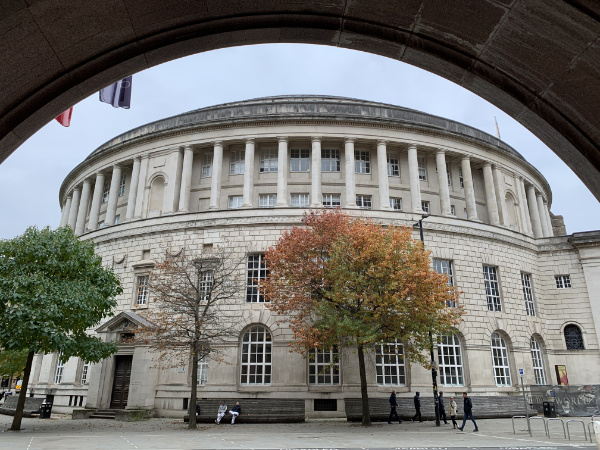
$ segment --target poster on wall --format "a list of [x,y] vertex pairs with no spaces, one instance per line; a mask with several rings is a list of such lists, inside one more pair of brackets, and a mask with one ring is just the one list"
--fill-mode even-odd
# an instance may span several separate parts
[[531,393],[530,404],[539,412],[543,412],[543,402],[548,401],[554,402],[556,413],[560,416],[571,416],[582,417],[596,415],[600,415],[600,385],[577,385],[565,386],[533,385],[529,387]]
[[555,365],[555,369],[557,378],[557,383],[562,386],[568,386],[568,380],[566,366],[564,365]]

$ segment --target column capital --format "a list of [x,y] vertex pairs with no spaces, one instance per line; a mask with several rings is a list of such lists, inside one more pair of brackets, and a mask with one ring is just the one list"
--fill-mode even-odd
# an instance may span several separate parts
[[192,145],[186,145],[184,146],[183,147],[184,151],[190,150],[193,151],[194,149]]
[[246,137],[245,142],[246,145],[251,144],[255,144],[255,138],[247,138]]
[[355,142],[356,138],[352,137],[344,137],[344,143],[353,143]]
[[321,142],[322,138],[321,136],[311,136],[311,142]]
[[446,149],[441,148],[437,148],[436,150],[436,154],[441,154],[445,155],[446,153]]
[[278,142],[285,142],[287,143],[289,139],[287,136],[277,136]]
[[116,168],[120,168],[122,167],[122,163],[120,162],[116,163],[111,164],[111,168],[114,170]]
[[387,145],[387,141],[383,139],[378,139],[376,142],[376,144],[377,146],[382,145]]
[[408,144],[408,148],[409,150],[411,149],[415,149],[416,151],[417,147],[417,144],[412,142]]
[[217,141],[212,141],[213,147],[220,146],[220,147],[224,147],[224,144],[222,140],[215,140]]
[[[134,162],[137,161],[141,162],[142,158],[143,157],[137,156],[136,156],[132,158]],[[145,157],[147,158],[146,154]]]
[[492,165],[490,162],[486,161],[483,163],[483,167],[490,167],[491,169]]
[[469,161],[470,163],[470,159],[471,159],[469,155],[462,155],[461,157],[461,161]]

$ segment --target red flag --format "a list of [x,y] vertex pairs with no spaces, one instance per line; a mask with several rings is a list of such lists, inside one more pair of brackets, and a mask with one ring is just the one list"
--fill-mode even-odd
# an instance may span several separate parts
[[61,125],[65,127],[69,127],[73,110],[73,106],[66,111],[61,114],[57,117],[55,118]]

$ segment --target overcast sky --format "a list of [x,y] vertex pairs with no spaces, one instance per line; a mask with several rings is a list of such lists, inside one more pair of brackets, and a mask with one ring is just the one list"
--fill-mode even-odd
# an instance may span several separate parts
[[299,94],[314,94],[344,96],[399,105],[459,121],[495,135],[494,115],[498,120],[502,139],[518,151],[547,178],[553,191],[552,213],[564,216],[568,233],[600,229],[600,205],[583,184],[559,158],[526,129],[494,106],[468,91],[440,77],[391,59],[355,51],[331,47],[291,44],[274,44],[225,49],[204,53],[173,61],[134,75],[131,110],[116,109],[98,101],[97,94],[75,105],[71,126],[65,129],[55,121],[50,122],[0,165],[0,239],[15,237],[31,225],[57,227],[60,219],[59,188],[65,176],[100,144],[125,131],[152,121],[206,106],[264,96]]

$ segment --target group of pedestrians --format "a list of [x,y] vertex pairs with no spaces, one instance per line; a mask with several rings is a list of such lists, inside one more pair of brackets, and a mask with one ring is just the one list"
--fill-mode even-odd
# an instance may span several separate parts
[[[452,395],[449,399],[449,413],[454,429],[463,430],[467,420],[470,419],[475,426],[474,433],[479,431],[472,412],[472,403],[471,398],[463,391],[463,423],[459,428],[456,419],[458,410],[458,406]],[[398,405],[396,397],[396,391],[392,390],[389,400],[391,410],[388,419],[388,424],[392,423],[394,417],[400,424],[403,420],[398,416],[397,409]],[[418,422],[423,422],[421,414],[421,405],[420,392],[417,392],[413,399],[415,414],[412,419],[414,423],[418,418]],[[444,401],[443,392],[440,392],[438,396],[438,404],[439,418],[448,424],[446,409]]]
[[[227,413],[228,408],[225,403],[225,401],[221,401],[221,404],[218,409],[217,420],[216,418],[215,423],[220,424],[222,419]],[[241,413],[241,407],[239,402],[236,402],[236,405],[228,412],[232,417],[231,424],[234,424],[236,419]]]

